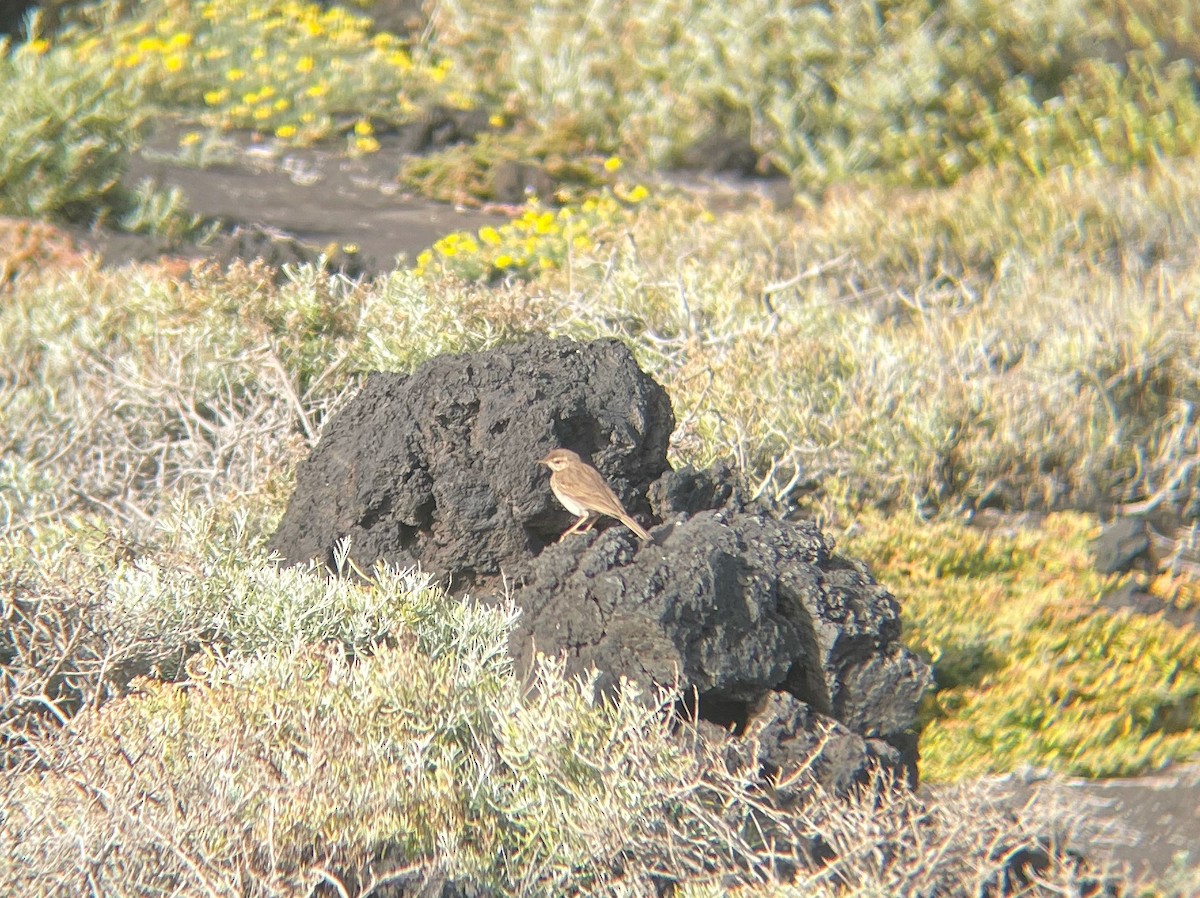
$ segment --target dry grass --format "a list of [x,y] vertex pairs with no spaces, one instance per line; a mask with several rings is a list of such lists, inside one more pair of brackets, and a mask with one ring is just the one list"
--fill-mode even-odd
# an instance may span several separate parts
[[[1037,894],[1077,887],[1081,874],[1059,850],[1080,820],[1031,812],[1015,817],[970,795],[927,806],[882,780],[847,802],[825,796],[803,770],[789,771],[789,792],[805,796],[799,805],[780,809],[756,782],[756,770],[729,765],[719,749],[678,730],[669,711],[680,697],[669,691],[649,702],[628,689],[613,703],[593,704],[590,685],[564,680],[560,667],[548,662],[525,684],[512,678],[504,646],[509,612],[481,610],[440,597],[412,580],[381,571],[378,587],[404,609],[388,640],[365,655],[310,643],[253,654],[205,652],[191,660],[185,682],[136,681],[130,697],[80,714],[67,727],[31,738],[34,759],[6,776],[0,796],[0,827],[9,835],[0,854],[0,881],[7,892],[31,895],[106,894],[305,895],[330,885],[337,893],[371,895],[390,884],[449,879],[519,895],[650,895],[661,880],[771,894],[798,869],[808,870],[794,886],[808,894],[926,892],[967,896],[998,875],[1021,849],[1051,848]],[[835,851],[837,860],[813,870],[803,859],[817,841]]]

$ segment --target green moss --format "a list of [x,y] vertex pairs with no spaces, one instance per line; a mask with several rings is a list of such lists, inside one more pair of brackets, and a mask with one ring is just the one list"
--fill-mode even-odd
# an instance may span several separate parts
[[933,662],[938,689],[928,707],[921,743],[923,777],[931,781],[954,780],[1031,765],[1083,776],[1131,775],[1191,757],[1200,747],[1200,636],[1156,618],[1106,610],[1095,603],[1106,591],[1119,585],[1092,572],[1086,544],[1097,532],[1092,520],[1084,516],[1054,515],[1040,525],[1012,534],[984,533],[953,523],[925,524],[864,516],[841,548],[863,557],[903,603],[907,643]]

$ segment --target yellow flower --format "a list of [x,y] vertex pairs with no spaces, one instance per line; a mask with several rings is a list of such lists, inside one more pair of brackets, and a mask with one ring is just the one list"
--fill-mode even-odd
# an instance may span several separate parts
[[572,241],[574,248],[580,250],[586,250],[591,248],[593,244],[590,238],[585,235],[578,235]]
[[254,61],[259,61],[265,58],[266,52],[264,48],[260,47],[256,47],[251,54],[251,59]]
[[506,121],[504,116],[498,113],[493,113],[488,120],[490,125],[495,128],[500,128],[504,126]]
[[423,269],[428,267],[433,261],[433,255],[431,251],[425,250],[418,255],[417,262],[418,267]]
[[166,44],[158,38],[147,37],[139,40],[136,46],[137,50],[142,53],[147,53],[160,52],[166,49]]
[[448,258],[455,256],[457,253],[457,249],[456,245],[447,243],[446,241],[442,241],[435,245],[435,247],[440,254]]
[[360,137],[370,137],[374,132],[373,127],[369,121],[363,120],[359,120],[354,127],[354,133]]
[[514,264],[514,260],[512,256],[508,254],[501,254],[496,259],[494,263],[497,268],[502,270],[510,267]]
[[132,68],[136,67],[142,63],[143,59],[143,55],[140,53],[132,53],[125,57],[122,61],[125,67]]
[[179,144],[182,147],[188,147],[197,144],[201,139],[202,135],[198,132],[193,131],[187,133],[180,139]]
[[290,107],[290,101],[285,98],[278,98],[273,105],[273,108],[278,111],[284,111]]
[[217,106],[226,100],[230,92],[226,89],[217,90],[209,91],[204,94],[204,100],[207,105],[212,106]]
[[411,69],[413,65],[411,58],[408,53],[401,50],[388,53],[386,60],[392,66],[403,71],[407,71]]
[[164,66],[168,72],[177,72],[181,70],[183,66],[184,60],[181,54],[175,53],[164,57]]
[[241,94],[241,102],[248,105],[253,105],[257,103],[259,99],[259,93],[255,91]]
[[380,148],[380,143],[373,137],[358,137],[355,141],[355,148],[362,153],[372,153],[377,152]]
[[271,117],[272,111],[269,106],[259,106],[254,109],[253,116],[255,120],[262,121]]
[[484,244],[492,246],[500,244],[503,241],[500,235],[492,226],[486,226],[479,231],[479,235],[480,239]]
[[353,255],[359,253],[359,248],[356,244],[350,243],[342,245],[342,251],[347,254]]
[[179,50],[190,46],[192,39],[192,35],[184,32],[179,32],[171,36],[167,43],[168,50]]
[[296,72],[304,74],[311,72],[314,68],[315,62],[314,58],[310,54],[299,58],[296,63],[295,68]]
[[276,128],[275,133],[276,136],[282,139],[288,139],[295,136],[297,132],[296,126],[291,125],[283,125]]
[[225,76],[228,81],[235,82],[242,80],[246,75],[245,71],[239,68],[232,68],[226,72]]
[[618,171],[622,166],[622,161],[616,156],[608,157],[603,164],[604,169],[610,173]]
[[50,45],[49,41],[42,39],[36,39],[36,40],[29,42],[27,46],[29,51],[30,52],[36,55],[43,55],[49,49]]
[[300,117],[301,123],[310,124],[315,121],[316,115],[311,111],[305,111],[301,113]]
[[628,200],[633,203],[638,203],[648,197],[649,193],[648,189],[644,185],[638,184],[628,193]]
[[325,83],[320,81],[320,83],[313,85],[306,89],[305,94],[310,97],[317,98],[324,96],[329,92],[329,86]]
[[272,85],[266,85],[260,89],[259,93],[260,99],[267,99],[275,95],[276,91]]

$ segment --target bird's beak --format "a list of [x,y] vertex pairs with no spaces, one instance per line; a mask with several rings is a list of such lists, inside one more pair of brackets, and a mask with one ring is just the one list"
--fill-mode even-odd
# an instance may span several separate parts
[[548,467],[549,462],[548,458],[544,458],[537,460],[536,464],[543,465],[547,465]]

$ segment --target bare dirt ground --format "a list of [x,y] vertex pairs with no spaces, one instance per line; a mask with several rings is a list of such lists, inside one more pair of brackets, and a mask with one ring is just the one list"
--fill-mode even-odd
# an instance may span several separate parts
[[[1200,897],[1200,810],[1200,763],[1174,765],[1152,774],[1131,778],[1099,780],[1063,777],[1036,771],[982,779],[978,785],[989,800],[1014,809],[1030,804],[1054,816],[1062,815],[1082,817],[1085,824],[1081,842],[1071,844],[1099,871],[1107,865],[1125,869],[1133,880],[1151,884],[1169,874],[1173,866],[1192,871],[1186,883],[1174,883],[1174,890],[1162,893],[1187,898]],[[935,798],[942,787],[922,787],[923,792]]]
[[[316,250],[332,245],[356,247],[359,272],[369,275],[394,269],[449,232],[505,222],[499,210],[460,209],[405,193],[395,182],[399,149],[382,136],[383,152],[353,160],[328,149],[280,149],[246,135],[233,135],[229,159],[208,169],[185,165],[176,158],[179,132],[166,128],[136,159],[126,178],[132,185],[149,176],[162,186],[182,188],[192,211],[227,224],[257,225],[271,233],[289,236]],[[1132,779],[1090,780],[1025,775],[987,779],[982,784],[999,800],[1017,807],[1030,800],[1083,808],[1095,819],[1097,832],[1082,846],[1092,861],[1126,863],[1134,877],[1158,879],[1182,856],[1188,869],[1200,869],[1200,761]],[[202,258],[212,251],[202,246],[169,247],[157,240],[105,232],[75,232],[78,240],[111,263],[154,260],[162,255]],[[1192,874],[1185,889],[1172,894],[1200,896],[1200,874]],[[763,195],[763,185],[744,185],[748,194]],[[729,199],[728,191],[714,200],[717,207]],[[937,787],[924,790],[936,796]],[[683,177],[695,187],[695,178]]]
[[[148,178],[161,187],[182,189],[191,212],[223,223],[226,231],[245,225],[291,237],[317,252],[330,246],[353,247],[357,272],[374,275],[413,261],[419,252],[450,232],[506,222],[502,214],[442,204],[404,192],[395,180],[400,161],[388,135],[381,135],[382,152],[354,159],[329,148],[288,148],[241,133],[227,135],[228,147],[221,151],[219,163],[202,168],[183,162],[178,148],[179,128],[163,127],[133,161],[124,180],[131,187]],[[199,259],[207,254],[205,246],[168,246],[164,241],[108,231],[74,231],[80,243],[100,253],[106,262],[148,261],[165,254]]]

